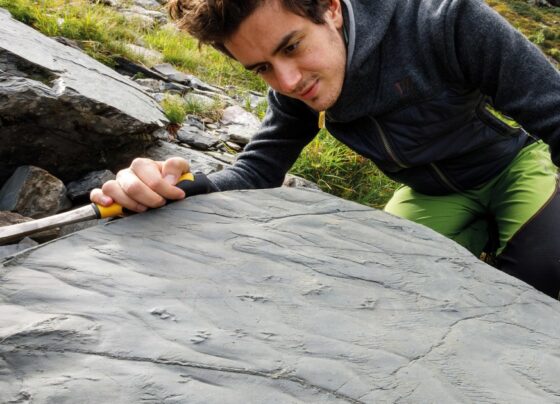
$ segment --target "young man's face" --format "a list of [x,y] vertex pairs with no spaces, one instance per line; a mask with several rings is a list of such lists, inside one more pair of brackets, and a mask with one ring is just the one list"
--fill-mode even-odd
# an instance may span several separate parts
[[320,25],[284,9],[279,0],[268,0],[241,23],[240,27],[224,44],[228,51],[247,68],[257,73],[277,92],[302,101],[315,110],[320,111],[325,110],[334,104],[340,94],[345,72],[346,50],[341,32],[343,21],[340,0],[332,0],[325,16],[325,24]]

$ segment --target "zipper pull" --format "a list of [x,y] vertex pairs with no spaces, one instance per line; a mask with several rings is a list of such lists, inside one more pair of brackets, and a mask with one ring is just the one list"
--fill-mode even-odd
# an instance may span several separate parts
[[319,129],[324,129],[325,127],[325,111],[321,111],[319,112],[318,121],[318,125]]

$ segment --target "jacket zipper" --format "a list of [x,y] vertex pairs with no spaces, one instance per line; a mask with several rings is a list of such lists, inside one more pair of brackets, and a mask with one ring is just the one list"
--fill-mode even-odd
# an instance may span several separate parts
[[[388,138],[381,126],[375,118],[370,117],[375,124],[378,131],[385,149],[388,154],[393,160],[394,162],[402,168],[410,168],[399,159],[389,143]],[[435,163],[430,163],[430,165],[437,175],[446,186],[451,190],[456,193],[462,193],[462,191],[451,183],[451,182],[439,168]]]
[[400,160],[392,148],[384,131],[375,118],[371,118],[379,132],[382,142],[387,153],[396,164],[402,168],[410,168]]
[[462,191],[451,183],[450,181],[443,173],[435,163],[430,163],[430,165],[435,172],[445,185],[450,189],[456,193],[462,193]]

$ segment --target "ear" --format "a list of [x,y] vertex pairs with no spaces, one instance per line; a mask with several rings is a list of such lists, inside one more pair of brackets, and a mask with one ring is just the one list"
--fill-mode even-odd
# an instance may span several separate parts
[[332,22],[336,29],[341,29],[343,25],[343,16],[342,9],[341,0],[330,0],[330,4],[325,15],[326,20]]

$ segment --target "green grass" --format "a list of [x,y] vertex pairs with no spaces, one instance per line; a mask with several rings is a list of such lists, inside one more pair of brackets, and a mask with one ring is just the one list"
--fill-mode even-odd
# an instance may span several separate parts
[[221,112],[224,107],[223,102],[216,100],[211,104],[209,105],[195,99],[187,99],[175,94],[167,94],[160,104],[161,104],[164,113],[171,124],[182,124],[188,115],[195,115],[202,118],[207,118],[213,121],[218,121],[221,117]]
[[195,115],[202,118],[207,118],[213,121],[217,121],[221,118],[224,107],[224,103],[219,100],[214,100],[212,104],[209,105],[194,99],[188,99],[185,104],[185,110],[187,114],[191,115]]
[[543,52],[558,62],[560,62],[560,7],[540,7],[530,6],[526,0],[487,0],[487,3],[491,6],[533,42],[541,48]]
[[291,170],[292,173],[317,183],[321,189],[334,195],[374,207],[381,208],[391,196],[394,190],[398,185],[383,175],[371,161],[355,153],[323,130],[304,150]]
[[169,94],[161,101],[161,105],[165,115],[171,124],[179,124],[183,123],[187,115],[186,102],[180,95]]
[[63,0],[43,0],[39,1],[21,0],[0,0],[0,6],[9,10],[15,18],[31,26],[48,36],[63,36],[77,41],[87,54],[109,65],[113,65],[113,56],[120,55],[129,58],[133,57],[124,47],[124,43],[133,43],[144,34],[145,29],[141,25],[125,19],[122,15],[107,7],[84,0],[75,0],[71,2]]

